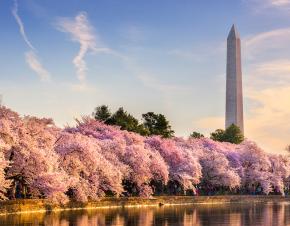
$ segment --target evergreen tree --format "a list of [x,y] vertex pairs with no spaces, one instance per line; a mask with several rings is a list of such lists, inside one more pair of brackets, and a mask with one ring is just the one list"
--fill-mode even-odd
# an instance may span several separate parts
[[160,114],[156,114],[153,112],[149,112],[147,113],[142,115],[144,122],[143,124],[145,128],[149,131],[149,135],[159,135],[165,138],[169,138],[173,136],[174,134],[174,132],[169,124],[169,122],[164,115]]
[[217,129],[217,131],[216,129],[214,133],[213,131],[210,135],[210,138],[213,140],[223,142],[225,138],[225,130],[221,129]]
[[198,132],[195,131],[191,133],[190,136],[190,137],[195,138],[203,138],[204,136],[204,135]]
[[241,143],[244,139],[244,136],[239,127],[233,124],[226,129],[227,130],[217,129],[215,132],[211,133],[211,139],[222,142],[227,142],[237,144]]
[[148,132],[141,123],[141,125],[140,125],[138,120],[135,118],[121,107],[111,116],[111,117],[106,120],[106,124],[112,125],[116,125],[120,126],[121,129],[138,133],[142,135],[147,135],[148,133]]
[[108,107],[109,106],[104,105],[100,105],[102,106],[99,106],[95,108],[95,113],[94,111],[93,116],[96,120],[105,122],[107,120],[111,117],[111,113]]

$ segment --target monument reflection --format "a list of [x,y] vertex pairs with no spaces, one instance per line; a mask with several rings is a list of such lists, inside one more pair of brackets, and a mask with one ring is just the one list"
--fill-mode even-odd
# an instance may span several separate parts
[[190,205],[180,206],[151,207],[129,208],[100,209],[96,210],[87,210],[65,211],[46,213],[23,214],[15,215],[0,216],[0,225],[36,225],[59,226],[131,226],[149,226],[153,225],[168,226],[193,226],[223,225],[238,226],[250,225],[261,226],[285,226],[290,225],[290,203],[270,203],[248,204],[228,204],[202,205],[194,206]]

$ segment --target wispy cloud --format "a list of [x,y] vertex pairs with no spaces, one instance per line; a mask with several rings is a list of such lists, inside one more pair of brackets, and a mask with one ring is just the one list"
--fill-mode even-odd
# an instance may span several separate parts
[[290,49],[289,45],[290,39],[290,28],[284,28],[282,29],[278,29],[265,32],[254,35],[248,37],[243,41],[245,49],[244,54],[244,58],[246,62],[245,73],[245,78],[246,86],[250,89],[260,90],[271,87],[282,86],[286,86],[290,85]]
[[251,9],[255,12],[257,13],[270,12],[270,10],[275,10],[284,11],[288,12],[290,9],[290,0],[242,0],[247,4],[248,4]]
[[73,63],[76,68],[77,72],[77,76],[80,82],[85,82],[86,78],[86,71],[88,70],[86,62],[84,58],[88,52],[99,53],[112,53],[113,51],[102,44],[95,32],[89,21],[85,12],[81,12],[74,18],[61,18],[58,20],[57,27],[60,31],[70,34],[72,41],[80,43],[80,48],[78,54],[73,58]]
[[20,33],[23,39],[27,45],[31,50],[25,53],[25,55],[26,61],[30,68],[39,76],[42,81],[46,81],[50,80],[50,75],[48,71],[44,68],[35,52],[37,51],[31,43],[26,34],[24,24],[21,19],[18,13],[18,4],[17,0],[15,0],[14,3],[14,5],[12,9],[12,14],[14,17],[19,27]]
[[27,52],[26,52],[25,56],[27,64],[29,65],[31,69],[37,73],[42,81],[46,81],[50,80],[50,75],[48,71],[43,67],[35,53],[33,51],[29,51]]
[[290,59],[276,59],[274,60],[266,61],[258,63],[258,62],[251,64],[247,72],[246,73],[246,80],[245,78],[246,87],[248,87],[251,89],[259,90],[271,87],[284,86],[282,87],[289,86],[290,84]]
[[269,0],[269,3],[273,5],[273,6],[282,7],[286,6],[290,6],[290,0]]
[[247,58],[255,58],[258,54],[262,53],[261,55],[270,50],[275,51],[279,51],[279,54],[284,53],[286,49],[289,50],[288,45],[290,41],[290,27],[285,27],[287,28],[277,29],[273,30],[253,35],[246,37],[243,41],[243,42],[245,49],[244,53],[246,54]]
[[14,3],[13,10],[12,8],[12,13],[19,27],[20,34],[21,34],[24,40],[29,47],[34,50],[35,49],[29,40],[26,34],[25,30],[24,25],[19,15],[18,14],[18,2],[15,0]]
[[[246,39],[244,42],[245,42],[247,46],[252,47],[254,47],[258,45],[264,44],[265,41],[269,40],[273,41],[273,38],[275,41],[279,41],[275,39],[277,39],[282,38],[286,36],[289,36],[290,32],[290,28],[285,28],[281,29],[278,29],[265,32],[254,35],[247,38]],[[272,43],[275,44],[276,42]]]

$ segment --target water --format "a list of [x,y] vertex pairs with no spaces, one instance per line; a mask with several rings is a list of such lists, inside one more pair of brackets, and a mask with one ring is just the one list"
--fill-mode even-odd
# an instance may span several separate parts
[[209,226],[213,225],[217,226],[240,226],[244,225],[259,226],[283,226],[290,225],[290,202],[281,202],[279,203],[269,203],[229,204],[199,205],[166,206],[158,207],[142,207],[120,208],[85,210],[76,210],[45,213],[31,213],[0,216],[0,225],[34,225],[57,226],[122,226],[126,225],[131,226],[149,226],[153,225],[168,226]]

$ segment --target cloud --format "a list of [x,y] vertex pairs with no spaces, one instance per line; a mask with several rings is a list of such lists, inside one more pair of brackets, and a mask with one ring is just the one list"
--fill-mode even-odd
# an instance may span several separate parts
[[104,46],[99,39],[94,31],[94,30],[89,21],[85,12],[81,12],[74,18],[59,18],[57,25],[58,30],[63,31],[61,32],[70,33],[72,41],[80,43],[80,48],[78,54],[73,58],[73,63],[76,68],[78,80],[85,83],[86,77],[86,71],[88,70],[87,65],[85,59],[86,54],[90,51],[94,53],[113,53],[112,50]]
[[25,56],[26,60],[27,63],[32,70],[39,76],[42,81],[49,81],[50,79],[50,75],[48,71],[43,67],[35,53],[32,51],[28,51],[30,52],[26,52]]
[[290,49],[288,45],[290,41],[290,28],[282,28],[261,33],[248,37],[244,40],[245,46],[245,57],[249,63],[245,71],[244,78],[245,99],[248,100],[246,104],[249,108],[245,115],[245,131],[247,136],[261,145],[266,151],[282,153],[285,149],[286,145],[290,143],[290,101]]
[[245,3],[249,5],[249,6],[254,12],[259,13],[265,13],[263,12],[271,13],[276,10],[288,12],[290,8],[290,0],[243,0],[244,2]]
[[290,0],[271,0],[269,1],[271,5],[278,7],[280,7],[289,6],[290,4]]
[[290,81],[290,76],[289,78],[290,70],[290,59],[283,59],[279,60],[275,60],[268,62],[264,62],[260,64],[256,65],[256,69],[255,74],[259,76],[265,75],[264,76],[267,78],[271,78],[275,77],[275,79],[279,78],[284,79]]
[[19,27],[20,33],[23,39],[27,45],[31,50],[25,54],[26,61],[30,68],[35,72],[36,72],[41,79],[42,81],[46,81],[50,80],[50,75],[48,71],[44,68],[37,56],[35,52],[36,50],[29,40],[25,32],[25,29],[24,24],[18,14],[18,2],[15,0],[14,2],[14,6],[12,10],[12,14],[14,17]]
[[250,47],[255,47],[256,45],[260,45],[261,41],[263,43],[268,40],[274,41],[272,40],[275,39],[275,40],[285,36],[288,36],[290,32],[290,28],[284,28],[282,29],[278,29],[261,33],[257,34],[247,38],[245,41],[246,45]]
[[246,58],[255,59],[258,55],[263,56],[266,52],[267,51],[275,51],[267,54],[266,55],[273,55],[275,52],[279,54],[288,53],[290,49],[290,48],[287,48],[288,45],[290,41],[290,27],[279,29],[278,29],[265,32],[254,35],[247,37],[243,40],[243,42],[245,49],[244,53],[245,51]]
[[19,27],[20,34],[21,34],[24,40],[29,47],[34,50],[35,49],[29,40],[25,32],[24,24],[23,23],[19,15],[18,14],[18,2],[15,0],[14,3],[13,10],[12,8],[12,13]]
[[290,143],[290,124],[289,120],[290,116],[290,57],[288,44],[290,40],[290,28],[283,28],[261,33],[253,36],[245,40],[246,48],[246,58],[252,58],[252,62],[248,67],[245,74],[245,96],[248,100],[249,110],[246,115],[245,120],[245,130],[247,135],[261,145],[267,151],[279,153],[285,153],[285,146]]
[[247,93],[248,98],[252,101],[259,103],[259,105],[257,105],[251,109],[248,116],[245,121],[246,127],[246,133],[249,137],[257,142],[268,151],[282,153],[287,144],[290,144],[290,101],[289,103],[290,95],[290,86],[287,87],[277,87],[265,89],[261,91],[257,91],[253,90]]
[[275,59],[270,61],[256,62],[249,65],[244,77],[245,88],[249,90],[261,90],[266,89],[272,87],[286,87],[290,85],[290,59],[285,59]]

